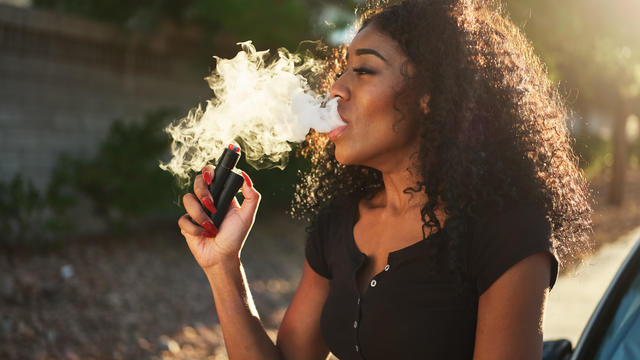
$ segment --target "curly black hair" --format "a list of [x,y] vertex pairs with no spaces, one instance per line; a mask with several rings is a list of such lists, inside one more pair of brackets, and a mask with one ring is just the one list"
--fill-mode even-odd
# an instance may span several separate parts
[[[553,245],[562,268],[579,261],[592,248],[589,239],[591,230],[592,196],[572,148],[572,140],[567,125],[570,113],[556,87],[548,78],[545,66],[534,53],[532,45],[508,17],[498,0],[407,0],[396,4],[376,4],[365,7],[361,28],[372,27],[394,39],[417,69],[413,77],[404,72],[406,86],[395,98],[409,94],[429,94],[428,113],[417,111],[421,143],[416,162],[422,180],[404,192],[425,192],[428,200],[421,209],[424,238],[445,228],[447,237],[433,237],[431,244],[433,257],[447,256],[450,270],[461,274],[463,267],[465,238],[472,221],[488,221],[491,214],[486,209],[499,209],[511,201],[525,201],[543,206],[551,224]],[[294,214],[310,219],[333,199],[349,195],[368,198],[384,187],[380,171],[362,166],[346,166],[336,162],[333,145],[321,133],[308,136],[303,152],[310,157],[311,168],[302,174],[292,206]],[[446,224],[441,224],[435,215],[436,207],[446,214]],[[345,63],[336,57],[333,61],[335,71]],[[340,57],[344,50],[334,52]]]

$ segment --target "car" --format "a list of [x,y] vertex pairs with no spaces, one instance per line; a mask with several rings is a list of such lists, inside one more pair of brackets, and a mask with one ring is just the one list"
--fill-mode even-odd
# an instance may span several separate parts
[[640,359],[640,236],[620,267],[586,325],[575,347],[566,339],[559,340],[545,341],[543,345],[543,360],[603,360]]

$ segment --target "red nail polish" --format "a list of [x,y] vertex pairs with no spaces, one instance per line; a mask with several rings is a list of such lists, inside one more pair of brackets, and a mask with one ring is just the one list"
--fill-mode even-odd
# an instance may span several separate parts
[[214,236],[218,233],[218,229],[217,228],[211,220],[206,220],[202,225],[206,230]]
[[217,210],[212,201],[210,198],[204,198],[202,201],[203,205],[213,214],[217,214]]
[[213,238],[215,235],[208,231],[205,231],[201,234],[205,237],[209,238]]
[[207,171],[203,173],[203,176],[204,180],[207,185],[211,185],[212,181],[212,177],[210,172]]
[[248,175],[243,171],[241,171],[241,173],[244,179],[247,186],[251,188],[252,186],[252,182]]

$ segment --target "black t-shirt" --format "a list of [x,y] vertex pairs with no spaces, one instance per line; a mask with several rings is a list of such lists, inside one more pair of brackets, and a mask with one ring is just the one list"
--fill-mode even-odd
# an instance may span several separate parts
[[[473,227],[466,244],[468,257],[465,279],[470,286],[461,286],[448,271],[441,271],[434,277],[428,269],[430,237],[389,254],[385,269],[374,276],[363,294],[359,292],[356,273],[366,261],[366,255],[359,250],[353,237],[353,229],[358,217],[357,200],[336,202],[320,213],[312,227],[306,245],[306,258],[310,266],[320,275],[330,280],[330,290],[322,311],[321,322],[322,335],[331,352],[340,359],[471,359],[473,355],[477,314],[478,298],[509,268],[530,255],[545,251],[552,255],[551,288],[557,279],[558,263],[550,238],[552,228],[543,211],[535,207],[523,205],[512,206],[491,217],[491,222]],[[446,269],[446,259],[438,259],[438,268]],[[444,231],[430,236],[446,236]]]

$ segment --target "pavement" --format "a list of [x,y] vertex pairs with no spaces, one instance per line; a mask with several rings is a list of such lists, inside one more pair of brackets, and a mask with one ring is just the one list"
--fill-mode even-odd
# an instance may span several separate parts
[[560,277],[549,294],[545,311],[543,327],[544,340],[569,339],[574,347],[591,315],[616,273],[618,269],[640,236],[640,226],[614,242],[603,245],[592,257],[586,260],[571,273],[566,274]]

